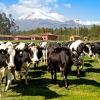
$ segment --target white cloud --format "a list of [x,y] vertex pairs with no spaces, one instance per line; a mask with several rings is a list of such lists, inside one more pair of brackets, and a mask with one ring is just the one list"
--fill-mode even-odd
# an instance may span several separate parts
[[21,19],[47,19],[52,20],[59,21],[63,22],[64,20],[64,16],[61,15],[56,13],[48,12],[44,12],[40,9],[34,9],[34,11],[32,11],[32,13],[27,16],[28,15],[24,15],[18,18]]
[[[41,15],[36,13],[39,12],[37,13],[42,12],[44,14],[45,14],[44,18],[48,16],[50,16],[47,18],[51,18],[53,21],[54,19],[60,21],[64,21],[65,19],[64,15],[62,15],[56,12],[58,11],[54,10],[55,9],[59,8],[60,5],[58,4],[58,0],[19,0],[18,3],[14,4],[11,5],[7,7],[7,6],[2,3],[0,3],[0,10],[1,10],[7,13],[11,13],[14,17],[15,19],[20,18],[24,18],[32,14],[34,15],[30,17],[30,18],[34,18],[34,16],[37,18],[38,18],[42,17],[43,19],[43,16],[38,16]],[[63,6],[70,8],[68,7],[71,7],[71,5],[69,4],[67,4]]]
[[[9,8],[9,12],[12,12],[14,16],[18,17],[19,19],[23,18],[24,20],[26,16],[27,17],[32,14],[34,14],[28,18],[36,18],[34,17],[39,18],[45,19],[45,18],[49,19],[49,18],[53,20],[55,19],[56,20],[60,21],[64,21],[64,16],[59,14],[58,13],[53,11],[51,6],[49,5],[56,5],[57,7],[57,0],[44,0],[46,1],[40,0],[19,0],[19,3],[11,5]],[[42,15],[43,14],[45,15]]]
[[100,21],[80,21],[77,23],[84,25],[100,25]]
[[[31,18],[37,18],[48,19],[61,21],[65,21],[66,17],[65,19],[64,15],[62,15],[56,12],[54,12],[54,9],[56,9],[60,7],[70,8],[73,6],[69,3],[63,4],[58,4],[58,0],[19,0],[18,3],[14,4],[13,4],[9,6],[6,5],[1,2],[0,3],[0,12],[5,12],[7,14],[11,13],[14,17],[14,18],[18,19],[17,18],[21,19],[21,18],[23,19],[28,18],[26,19]],[[80,19],[79,23],[85,25],[91,25],[93,24],[100,25],[100,21],[81,21]]]

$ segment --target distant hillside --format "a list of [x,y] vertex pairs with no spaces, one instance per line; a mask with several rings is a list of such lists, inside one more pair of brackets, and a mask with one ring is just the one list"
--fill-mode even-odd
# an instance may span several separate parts
[[[52,28],[57,28],[64,27],[71,28],[69,27],[73,28],[77,26],[76,25],[75,21],[71,20],[63,22],[50,20],[48,19],[30,19],[24,20],[26,19],[19,19],[21,20],[16,20],[16,24],[19,26],[20,30],[27,30],[34,29],[38,27]],[[80,26],[82,26],[81,24]]]

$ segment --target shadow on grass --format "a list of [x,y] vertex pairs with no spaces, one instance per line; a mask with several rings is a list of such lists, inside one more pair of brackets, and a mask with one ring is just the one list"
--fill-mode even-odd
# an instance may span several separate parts
[[[17,92],[18,93],[19,93],[23,96],[42,96],[46,99],[51,99],[61,97],[64,95],[60,95],[55,92],[57,91],[54,91],[50,90],[48,86],[52,84],[53,86],[53,83],[51,79],[50,79],[51,77],[50,75],[50,78],[42,78],[42,74],[43,76],[46,72],[47,74],[47,70],[46,68],[48,67],[44,66],[41,66],[39,67],[35,70],[36,71],[32,70],[29,72],[29,76],[32,78],[29,80],[28,79],[29,84],[27,87],[25,84],[25,80],[20,81],[22,82],[18,82],[14,85],[16,86],[11,86],[10,89],[12,89],[12,90]],[[92,85],[98,87],[100,87],[100,83],[96,82],[97,81],[81,78],[77,78],[79,79],[68,79],[69,87],[74,84],[79,85]],[[64,83],[63,79],[61,80],[57,80],[57,84],[61,87],[64,87]],[[89,71],[89,69],[85,70],[88,71]],[[92,71],[94,71],[93,68]],[[99,72],[100,70],[98,71],[96,72]],[[74,73],[73,71],[72,74]]]
[[[73,88],[72,84],[73,85],[76,85],[74,87],[77,85],[90,85],[95,86],[100,88],[100,83],[96,82],[96,81],[82,78],[78,79],[76,79],[72,80],[68,79],[68,89]],[[59,81],[58,80],[59,86],[60,87],[64,87],[64,80],[63,82]]]
[[96,82],[97,81],[87,79],[81,78],[80,79],[70,80],[69,79],[70,85],[74,84],[81,85],[92,85],[98,87],[100,87],[100,83]]
[[28,73],[28,76],[31,78],[38,78],[45,74],[46,72],[45,71],[38,70],[34,71],[32,73],[32,71]]
[[35,68],[33,67],[29,68],[33,70],[38,70],[47,71],[47,67],[49,66],[46,65],[42,65]]
[[42,65],[36,68],[36,70],[48,71],[47,70],[48,66],[46,65]]
[[92,67],[92,64],[85,62],[84,65],[86,67]]
[[35,68],[31,68],[31,71],[27,74],[31,77],[34,78],[42,77],[41,76],[47,73],[47,66],[45,65],[41,65],[43,66],[40,66],[34,69]]
[[92,59],[87,59],[89,60],[83,60],[86,62],[92,63],[96,61]]
[[[47,78],[40,78],[42,79],[38,78],[40,79],[35,79],[29,80],[29,84],[27,87],[24,82],[26,81],[22,80],[22,82],[19,82],[15,85],[17,86],[11,87],[12,90],[17,92],[18,93],[19,93],[23,96],[42,96],[46,99],[50,99],[57,98],[65,95],[60,95],[58,94],[54,91],[50,90],[48,86],[49,86],[49,84],[55,85],[52,83],[52,80]],[[80,78],[76,79],[68,79],[69,87],[68,89],[70,89],[71,85],[75,85],[73,84],[78,85],[92,85],[98,87],[100,87],[100,83],[96,82],[96,81],[83,78]],[[57,80],[57,85],[58,83],[59,87],[64,87],[64,81],[62,80]]]
[[21,94],[23,96],[42,96],[46,99],[50,99],[55,98],[62,96],[62,95],[57,94],[56,92],[49,89],[48,85],[52,83],[51,79],[43,78],[42,79],[42,74],[43,76],[46,72],[47,74],[47,66],[40,66],[35,69],[35,70],[31,68],[31,69],[28,75],[29,75],[30,79],[28,81],[29,85],[27,87],[25,84],[25,80],[23,80],[20,82],[16,82],[14,87],[13,85],[11,88],[11,89],[16,92]]
[[[80,71],[80,75],[78,75],[78,77],[85,77],[86,76],[86,72],[84,71]],[[73,76],[77,76],[77,75],[77,71],[71,71],[69,75]]]
[[87,68],[86,71],[87,72],[89,72],[100,73],[100,69],[91,68]]
[[21,93],[22,96],[42,96],[46,99],[49,99],[61,97],[63,95],[60,95],[53,91],[48,88],[48,86],[51,82],[51,79],[43,78],[39,79],[33,79],[29,81],[29,85],[27,87],[24,82],[26,82],[24,80],[21,82],[17,83],[17,85],[13,87],[11,87],[12,90],[18,92],[16,93]]

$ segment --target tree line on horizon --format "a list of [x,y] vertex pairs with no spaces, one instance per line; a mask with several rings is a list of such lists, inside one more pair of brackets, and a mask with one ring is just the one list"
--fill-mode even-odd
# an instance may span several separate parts
[[[59,40],[68,40],[70,36],[75,35],[76,35],[76,28],[65,28],[67,27],[61,28],[54,28],[56,29],[51,28],[47,28],[41,27],[43,28],[37,28],[32,30],[26,31],[21,32],[20,34],[29,35],[35,34],[40,35],[48,33],[51,33],[59,36]],[[100,40],[100,26],[98,25],[93,25],[90,27],[79,27],[79,35],[82,39],[87,38],[89,40]]]

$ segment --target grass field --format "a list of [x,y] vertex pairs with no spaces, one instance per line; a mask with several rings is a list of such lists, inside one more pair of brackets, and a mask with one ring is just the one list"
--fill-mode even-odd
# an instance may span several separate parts
[[75,66],[73,66],[72,70],[73,70],[71,75],[68,76],[69,84],[69,85],[68,89],[64,88],[63,79],[60,73],[57,73],[57,80],[58,78],[57,84],[54,84],[52,83],[50,73],[48,73],[46,69],[47,67],[42,64],[40,64],[38,68],[35,70],[34,71],[31,67],[29,74],[29,84],[27,87],[24,83],[24,80],[20,82],[14,83],[10,86],[10,88],[7,92],[3,93],[3,98],[2,96],[1,100],[46,100],[44,99],[49,100],[100,100],[100,61],[99,63],[96,59],[95,61],[90,59],[91,58],[86,57],[85,60],[84,69],[87,71],[84,73],[82,73],[82,76],[77,78],[74,72]]

